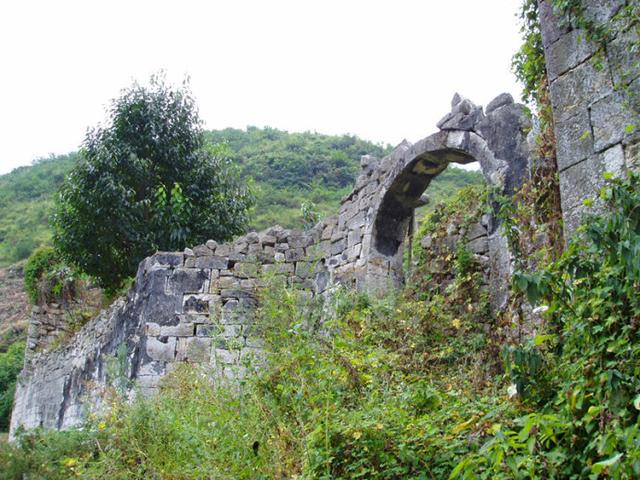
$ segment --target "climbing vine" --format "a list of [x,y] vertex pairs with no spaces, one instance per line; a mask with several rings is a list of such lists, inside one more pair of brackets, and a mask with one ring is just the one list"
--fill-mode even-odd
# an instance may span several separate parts
[[[519,14],[523,44],[513,58],[512,69],[523,87],[523,100],[529,104],[536,113],[536,126],[532,132],[534,148],[532,158],[533,162],[530,178],[512,198],[493,197],[499,205],[499,217],[511,250],[516,261],[516,269],[526,271],[541,267],[548,264],[559,256],[563,247],[563,234],[553,117],[543,47],[537,0],[524,0]],[[505,311],[505,321],[512,324],[516,317],[522,321],[524,315],[522,311],[524,297],[515,290],[512,295],[510,308]]]

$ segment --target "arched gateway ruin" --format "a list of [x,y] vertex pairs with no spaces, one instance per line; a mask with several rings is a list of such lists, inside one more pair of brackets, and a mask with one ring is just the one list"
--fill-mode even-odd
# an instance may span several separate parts
[[[106,382],[107,365],[117,352],[126,353],[126,377],[136,381],[142,394],[153,394],[160,381],[176,362],[186,361],[209,365],[214,375],[221,377],[244,376],[243,357],[259,355],[260,341],[252,336],[252,309],[257,305],[256,288],[263,274],[279,275],[317,295],[328,295],[336,285],[348,285],[375,293],[399,286],[403,280],[402,264],[403,244],[415,209],[430,182],[450,164],[478,161],[487,182],[508,194],[520,185],[528,172],[528,151],[525,134],[531,126],[522,106],[514,103],[510,95],[502,94],[484,110],[456,94],[452,102],[452,110],[438,125],[440,130],[412,145],[405,141],[384,158],[362,157],[362,170],[351,193],[343,201],[338,214],[323,220],[308,231],[291,231],[276,227],[260,232],[252,232],[228,244],[207,243],[181,252],[160,252],[141,262],[134,286],[128,295],[85,325],[71,340],[56,348],[47,348],[63,329],[63,317],[44,307],[34,312],[29,333],[26,364],[18,382],[11,428],[66,428],[81,424],[90,397],[95,405]],[[509,272],[509,256],[499,229],[490,217],[475,232],[485,246],[481,251],[488,259],[494,306],[504,303]]]
[[[362,157],[362,170],[350,195],[343,200],[339,214],[322,221],[307,232],[295,232],[276,227],[259,233],[253,232],[223,246],[211,241],[183,252],[158,253],[140,263],[135,284],[128,296],[87,323],[73,338],[54,349],[52,343],[64,330],[64,315],[52,308],[35,308],[29,328],[25,366],[18,380],[11,426],[12,435],[20,427],[66,428],[80,424],[87,409],[99,407],[101,389],[106,384],[107,364],[119,352],[126,356],[126,375],[137,382],[143,395],[154,393],[161,378],[179,361],[204,364],[218,377],[243,375],[242,359],[260,351],[260,343],[252,333],[251,309],[256,305],[256,286],[264,273],[279,276],[318,295],[328,295],[335,286],[343,283],[373,292],[386,290],[402,283],[402,248],[414,209],[428,185],[450,163],[479,162],[487,183],[509,195],[522,183],[531,165],[525,134],[531,126],[522,106],[505,93],[489,103],[484,110],[456,94],[451,111],[438,124],[439,131],[412,145],[404,141],[389,155],[379,160],[368,156]],[[624,127],[638,122],[620,90],[638,91],[640,81],[636,56],[624,54],[638,41],[634,28],[607,39],[606,49],[585,40],[584,32],[567,18],[557,18],[549,0],[539,0],[540,23],[553,114],[564,231],[568,237],[575,229],[582,214],[592,208],[582,200],[594,197],[602,183],[602,172],[609,171],[616,175],[640,165],[640,130]],[[494,309],[504,306],[511,259],[499,227],[489,215],[465,233],[470,249],[484,258]],[[603,23],[609,22],[626,1],[614,0],[607,2],[582,2],[586,12]]]

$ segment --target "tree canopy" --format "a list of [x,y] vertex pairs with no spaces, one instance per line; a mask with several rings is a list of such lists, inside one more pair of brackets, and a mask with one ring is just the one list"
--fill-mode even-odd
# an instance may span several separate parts
[[81,158],[57,193],[52,221],[54,232],[54,243],[66,260],[85,272],[96,277],[104,288],[117,288],[125,278],[134,274],[140,260],[157,250],[176,250],[211,239],[226,240],[246,230],[251,197],[227,156],[225,147],[206,144],[195,103],[187,83],[178,88],[169,87],[162,77],[155,76],[147,86],[135,83],[113,100],[107,110],[107,122],[88,131],[81,150]]

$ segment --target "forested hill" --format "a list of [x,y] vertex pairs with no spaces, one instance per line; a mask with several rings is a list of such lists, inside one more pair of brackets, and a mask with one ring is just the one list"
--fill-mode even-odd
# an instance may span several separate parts
[[335,188],[351,187],[360,167],[359,162],[361,156],[367,154],[381,157],[390,151],[390,146],[383,147],[350,135],[332,136],[309,132],[299,133],[291,133],[271,128],[249,127],[245,130],[233,129],[215,130],[207,133],[208,140],[213,143],[227,143],[233,153],[233,158],[241,167],[244,174],[259,179],[265,179],[271,186],[279,188],[308,188],[314,185]]
[[[323,216],[336,212],[341,198],[349,192],[360,168],[359,161],[362,154],[370,154],[381,157],[390,151],[390,147],[372,143],[350,135],[334,136],[311,133],[291,133],[271,128],[249,127],[245,130],[231,129],[209,131],[206,136],[210,142],[228,144],[231,156],[238,165],[244,178],[252,182],[257,199],[253,214],[252,228],[261,229],[278,223],[286,227],[302,227],[301,206],[302,201],[313,202],[318,213]],[[78,158],[76,153],[36,161],[33,165],[18,168],[8,174],[0,176],[0,266],[5,266],[27,257],[38,245],[48,242],[50,237],[48,222],[54,194]],[[482,182],[480,173],[450,168],[429,187],[429,194],[434,202],[467,184]]]

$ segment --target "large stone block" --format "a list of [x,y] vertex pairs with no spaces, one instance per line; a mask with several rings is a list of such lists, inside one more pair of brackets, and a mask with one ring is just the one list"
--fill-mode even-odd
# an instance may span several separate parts
[[187,361],[192,363],[209,364],[211,356],[212,338],[206,337],[192,337],[188,338],[179,338],[176,347],[176,361]]
[[287,262],[295,262],[303,259],[305,254],[303,248],[291,248],[293,249],[286,250],[285,253],[285,258]]
[[592,43],[587,41],[586,36],[586,31],[575,29],[563,35],[554,43],[549,46],[546,51],[546,61],[549,81],[553,81],[559,76],[582,63],[589,58],[595,53],[596,49]]
[[160,338],[152,337],[148,337],[146,340],[146,354],[153,360],[171,362],[175,359],[176,337],[158,337]]
[[591,107],[591,123],[593,128],[594,142],[594,148],[596,152],[602,151],[612,145],[621,141],[625,134],[625,126],[631,123],[630,112],[623,107],[623,99],[621,95],[616,93],[612,93],[594,103]]
[[185,295],[183,301],[183,312],[186,314],[190,313],[197,314],[204,314],[209,313],[214,304],[218,303],[220,299],[219,295],[207,294],[197,294],[193,295]]
[[288,242],[291,248],[304,248],[308,246],[312,243],[312,238],[308,235],[293,235],[289,237]]
[[351,247],[356,244],[361,243],[362,239],[362,229],[361,227],[357,227],[349,231],[347,239],[347,247]]
[[[203,293],[208,288],[209,276],[209,272],[202,269],[189,269],[179,268],[174,270],[167,278],[167,293],[172,294],[197,293]],[[203,258],[213,258],[211,257],[200,257]]]
[[558,170],[561,171],[583,160],[593,153],[593,135],[592,135],[588,109],[586,108],[578,110],[574,116],[562,121],[558,121],[555,126]]
[[365,224],[365,211],[361,210],[359,212],[347,221],[346,225],[348,230],[354,230],[354,229],[363,227]]
[[[470,225],[466,234],[466,239],[469,241],[473,240],[479,237],[486,236],[487,234],[487,230],[481,223],[477,222]],[[430,237],[424,237],[427,238],[432,238]]]
[[254,278],[258,276],[259,270],[259,265],[256,263],[239,262],[241,263],[236,263],[234,267],[234,271],[237,276],[241,278]]
[[314,262],[297,262],[295,268],[295,273],[298,277],[303,278],[309,278],[314,276],[317,266]]
[[178,267],[183,265],[184,257],[184,253],[174,252],[158,252],[152,257],[153,263],[161,266]]
[[213,255],[213,251],[208,247],[205,245],[198,245],[192,248],[192,250],[197,257],[202,256],[208,256]]
[[607,56],[612,73],[614,82],[617,88],[623,88],[634,80],[640,76],[640,66],[638,56],[638,51],[632,46],[638,44],[638,32],[637,28],[632,28],[622,33],[607,45]]
[[570,237],[578,226],[583,215],[595,211],[593,207],[588,207],[583,204],[584,199],[592,199],[596,198],[600,189],[604,184],[604,164],[602,155],[594,154],[581,162],[570,167],[560,173],[560,189],[566,240]]
[[265,274],[292,274],[294,271],[294,263],[279,263],[277,264],[265,265],[262,267]]
[[613,86],[607,65],[597,68],[593,62],[589,61],[581,64],[574,69],[559,77],[550,84],[551,99],[554,112],[554,118],[556,122],[561,122],[575,115],[581,110],[613,92]]
[[625,3],[625,0],[581,0],[583,14],[586,20],[595,22],[597,24],[604,24],[610,21]]
[[196,257],[195,262],[196,268],[205,268],[222,270],[228,268],[228,262],[227,258],[220,256],[216,256],[212,255],[210,256],[206,256]]
[[543,45],[546,49],[562,35],[569,32],[569,25],[567,20],[560,18],[555,15],[552,0],[539,1],[539,17],[540,21]]
[[467,243],[467,248],[472,252],[476,254],[486,254],[489,250],[488,240],[487,237],[480,237]]
[[346,248],[346,242],[344,238],[342,239],[337,241],[331,244],[331,253],[332,255],[336,255],[342,253]]

